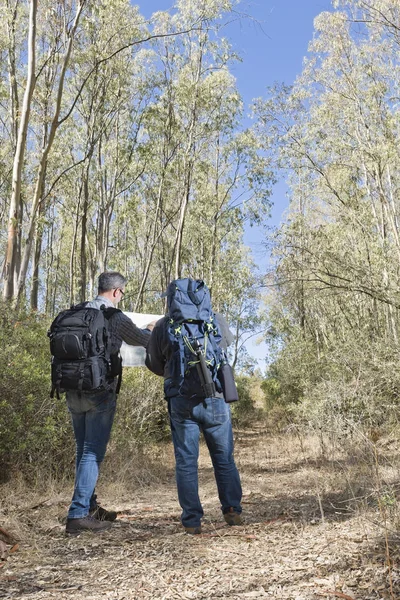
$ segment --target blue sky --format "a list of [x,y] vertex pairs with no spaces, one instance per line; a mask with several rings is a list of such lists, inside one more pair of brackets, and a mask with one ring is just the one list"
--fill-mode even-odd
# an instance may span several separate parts
[[[235,50],[242,58],[242,62],[232,66],[231,71],[237,78],[238,88],[246,106],[249,107],[253,99],[265,95],[266,89],[275,82],[284,82],[290,85],[302,69],[303,58],[307,53],[308,44],[313,35],[313,20],[320,12],[333,10],[331,0],[242,0],[237,10],[252,17],[239,19],[233,22],[225,29],[224,34],[231,42]],[[251,249],[256,262],[264,270],[268,263],[268,256],[263,244],[265,232],[256,228],[249,228],[245,234],[245,242]],[[273,206],[270,225],[275,228],[280,222],[284,211],[288,204],[284,182],[280,182],[275,186],[272,198]],[[139,4],[141,13],[149,18],[154,11],[167,10],[173,6],[173,0],[145,0]],[[260,368],[264,368],[265,364],[263,359],[267,354],[266,344],[257,345],[252,343],[247,345],[250,352],[259,359]]]

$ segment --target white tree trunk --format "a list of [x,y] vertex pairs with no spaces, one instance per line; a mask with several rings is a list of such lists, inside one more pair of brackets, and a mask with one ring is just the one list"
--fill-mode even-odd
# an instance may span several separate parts
[[35,47],[36,41],[36,32],[37,0],[31,0],[30,5],[29,23],[28,44],[28,73],[21,114],[17,140],[13,164],[12,185],[12,191],[10,203],[8,230],[8,237],[4,276],[4,286],[3,295],[5,300],[9,301],[13,297],[14,291],[14,277],[16,266],[17,243],[18,233],[21,223],[21,217],[19,209],[21,189],[22,171],[26,146],[27,131],[29,122],[31,102],[36,83],[35,68],[36,51]]

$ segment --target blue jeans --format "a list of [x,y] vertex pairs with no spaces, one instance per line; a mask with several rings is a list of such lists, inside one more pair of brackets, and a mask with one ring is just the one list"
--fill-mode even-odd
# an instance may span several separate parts
[[96,507],[95,487],[98,479],[100,465],[104,458],[110,436],[116,408],[116,391],[88,392],[68,391],[66,395],[67,406],[71,415],[76,444],[76,469],[74,493],[68,513],[68,518],[73,519],[87,516],[90,510]]
[[233,458],[233,435],[230,414],[230,407],[223,399],[215,398],[207,398],[203,400],[191,400],[181,397],[169,398],[169,407],[170,421],[176,461],[176,478],[179,502],[183,510],[181,520],[184,527],[198,527],[203,516],[203,511],[198,492],[198,464],[200,431],[202,431],[212,460],[222,512],[226,514],[232,506],[234,511],[240,514],[242,510],[241,505],[242,492],[239,474]]

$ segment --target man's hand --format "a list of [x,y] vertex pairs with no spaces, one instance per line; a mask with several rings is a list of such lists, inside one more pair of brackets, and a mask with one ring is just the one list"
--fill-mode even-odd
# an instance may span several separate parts
[[153,321],[148,324],[147,324],[145,328],[151,331],[152,331],[154,327],[157,322],[157,320],[153,320]]

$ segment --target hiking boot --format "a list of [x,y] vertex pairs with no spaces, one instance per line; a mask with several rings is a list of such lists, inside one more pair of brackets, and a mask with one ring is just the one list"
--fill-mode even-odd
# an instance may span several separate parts
[[228,512],[223,515],[226,522],[229,526],[237,526],[242,525],[243,521],[242,520],[241,514],[238,513],[234,511],[232,507],[231,507]]
[[201,534],[201,526],[197,526],[199,527],[184,527],[186,533],[192,535],[196,535]]
[[85,531],[90,531],[94,533],[99,533],[108,529],[111,528],[111,523],[108,521],[100,521],[89,515],[82,518],[72,519],[67,519],[66,528],[66,533],[73,535],[77,535]]
[[96,519],[96,520],[103,521],[107,521],[112,522],[116,520],[117,516],[117,512],[115,511],[109,511],[105,509],[99,505],[97,505],[97,506],[89,511],[89,515]]

